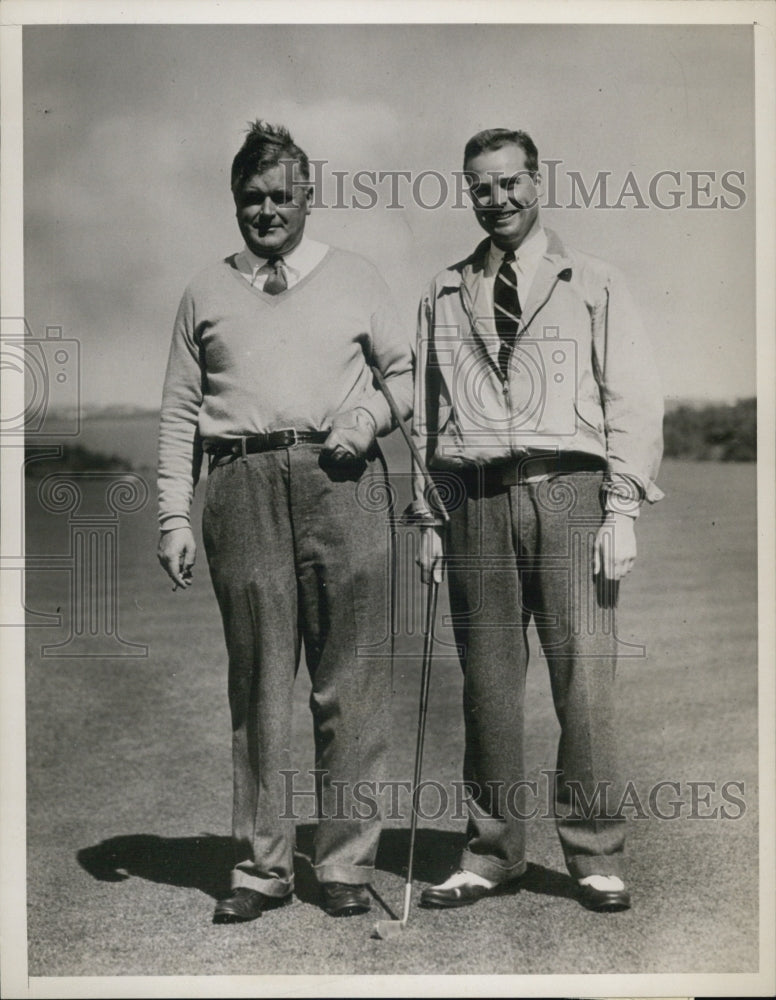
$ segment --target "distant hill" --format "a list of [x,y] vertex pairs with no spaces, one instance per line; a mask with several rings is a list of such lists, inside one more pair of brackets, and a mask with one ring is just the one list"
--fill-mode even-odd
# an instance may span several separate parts
[[[152,408],[129,404],[116,403],[118,404],[98,405],[82,404],[80,411],[80,416],[82,420],[122,418],[158,418],[159,412],[158,408]],[[674,396],[665,398],[665,409],[667,414],[681,408],[701,409],[705,407],[734,405],[735,401],[719,399],[713,400],[695,397],[678,397]],[[76,411],[69,409],[54,409],[47,415],[51,423],[67,423],[73,420],[77,415]]]
[[129,472],[132,468],[130,462],[124,457],[114,454],[107,454],[88,448],[81,444],[63,443],[58,444],[59,455],[54,453],[52,448],[38,443],[25,443],[25,475],[28,479],[37,480],[53,472]]
[[99,419],[138,419],[154,417],[158,417],[159,410],[142,407],[129,404],[116,404],[93,406],[86,404],[82,404],[79,409],[70,408],[52,409],[47,415],[47,421],[53,425],[62,424],[68,424],[80,417],[80,421]]
[[[66,420],[61,413],[46,420],[46,433],[27,436],[27,445],[59,445],[71,448],[78,446],[98,457],[120,460],[123,469],[145,470],[153,473],[155,469],[159,416],[158,411],[122,408],[102,408],[82,414],[80,420]],[[75,460],[80,461],[77,451],[72,453]]]

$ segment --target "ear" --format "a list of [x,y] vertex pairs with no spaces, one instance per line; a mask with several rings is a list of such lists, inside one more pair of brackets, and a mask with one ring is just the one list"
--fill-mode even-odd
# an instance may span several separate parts
[[314,189],[312,185],[307,188],[305,192],[305,214],[310,216],[312,209],[312,204],[314,193]]

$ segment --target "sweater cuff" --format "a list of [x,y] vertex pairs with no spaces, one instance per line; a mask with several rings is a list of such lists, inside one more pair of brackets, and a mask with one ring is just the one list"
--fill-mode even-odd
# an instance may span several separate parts
[[390,408],[385,398],[382,394],[377,394],[370,399],[364,402],[359,403],[358,408],[367,411],[374,421],[375,425],[375,432],[376,436],[382,436],[388,433],[394,428],[394,424]]
[[160,518],[160,532],[165,533],[178,528],[190,527],[190,519],[184,515],[169,515]]
[[635,519],[639,516],[641,505],[644,499],[644,491],[639,483],[629,476],[622,474],[612,474],[602,487],[603,493],[604,508],[608,513],[623,514]]
[[371,425],[372,432],[376,437],[378,428],[376,419],[373,413],[367,407],[360,405],[354,409],[354,413],[361,411],[365,414]]

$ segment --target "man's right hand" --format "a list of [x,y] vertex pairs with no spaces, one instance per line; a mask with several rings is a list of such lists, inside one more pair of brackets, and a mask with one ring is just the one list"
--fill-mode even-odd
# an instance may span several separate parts
[[188,588],[192,582],[192,572],[196,557],[196,545],[191,527],[185,526],[161,533],[157,553],[161,565],[175,585],[183,589]]
[[418,560],[421,570],[421,583],[428,585],[433,581],[440,584],[444,578],[444,554],[443,533],[441,529],[433,527],[429,527],[421,529],[420,555]]

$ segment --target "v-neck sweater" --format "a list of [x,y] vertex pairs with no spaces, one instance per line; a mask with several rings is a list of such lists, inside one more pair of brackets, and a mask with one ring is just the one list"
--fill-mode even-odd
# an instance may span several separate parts
[[379,435],[388,432],[393,425],[388,404],[373,382],[369,364],[376,364],[386,377],[403,417],[410,415],[412,395],[412,347],[408,330],[401,327],[389,289],[373,265],[357,254],[331,247],[321,262],[297,284],[274,297],[250,285],[235,268],[233,256],[205,268],[190,282],[183,295],[175,321],[163,395],[159,441],[159,515],[164,529],[187,522],[200,459],[197,439],[219,439],[247,436],[290,427],[304,431],[327,431],[335,415],[361,406],[373,414]]

